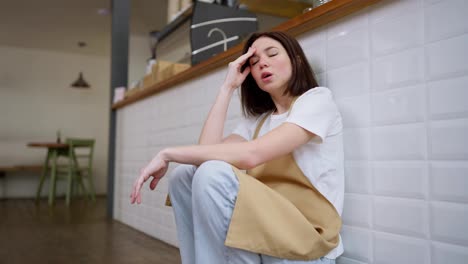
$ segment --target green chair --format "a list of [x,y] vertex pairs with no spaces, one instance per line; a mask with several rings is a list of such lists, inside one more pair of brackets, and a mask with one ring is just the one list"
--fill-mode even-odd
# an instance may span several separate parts
[[[68,160],[69,158],[68,166],[65,166],[65,171],[60,166],[58,171],[66,172],[68,179],[66,202],[69,206],[72,193],[80,187],[82,192],[87,194],[92,199],[90,200],[95,201],[95,193],[92,169],[93,171],[93,158],[95,139],[88,139],[68,138],[65,142],[69,145]],[[87,188],[84,183],[86,179],[87,183]]]
[[[92,201],[95,201],[95,193],[92,170],[95,139],[88,139],[68,138],[65,143],[68,145],[68,148],[59,150],[57,154],[57,159],[53,159],[50,163],[48,157],[47,164],[39,185],[36,197],[37,202],[39,200],[42,187],[46,174],[55,175],[55,181],[51,184],[49,197],[53,197],[48,201],[51,206],[54,202],[55,196],[56,182],[59,180],[67,180],[66,197],[66,201],[67,207],[70,203],[72,194],[80,189],[82,193],[86,193],[90,197]],[[85,187],[85,179],[87,182],[87,187]]]

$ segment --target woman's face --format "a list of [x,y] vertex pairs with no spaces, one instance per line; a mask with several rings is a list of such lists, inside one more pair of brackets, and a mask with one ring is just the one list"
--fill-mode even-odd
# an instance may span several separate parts
[[275,94],[282,95],[283,91],[287,88],[287,85],[292,75],[292,67],[290,59],[286,51],[279,41],[277,41],[268,37],[261,37],[252,43],[252,47],[256,49],[254,55],[250,57],[249,62],[251,69],[251,73],[258,86],[263,90],[271,94]]

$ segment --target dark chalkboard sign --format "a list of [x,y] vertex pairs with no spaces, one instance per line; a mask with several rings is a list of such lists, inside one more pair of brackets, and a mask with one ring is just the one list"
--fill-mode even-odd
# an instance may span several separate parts
[[192,18],[191,29],[192,66],[196,64],[224,51],[240,42],[251,33],[257,31],[257,18],[255,14],[247,11],[214,4],[210,4],[202,2],[195,2]]

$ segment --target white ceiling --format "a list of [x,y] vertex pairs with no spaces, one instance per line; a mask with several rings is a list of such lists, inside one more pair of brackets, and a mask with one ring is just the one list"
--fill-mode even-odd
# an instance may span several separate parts
[[[110,45],[111,13],[106,16],[98,15],[98,10],[102,8],[110,10],[111,0],[0,0],[0,45],[4,45],[28,48],[33,48],[105,56],[110,55]],[[167,0],[129,0],[131,4],[131,13],[130,34],[135,35],[147,36],[150,31],[162,29],[166,25],[167,16]],[[79,40],[87,43],[87,47],[79,48],[77,44]]]

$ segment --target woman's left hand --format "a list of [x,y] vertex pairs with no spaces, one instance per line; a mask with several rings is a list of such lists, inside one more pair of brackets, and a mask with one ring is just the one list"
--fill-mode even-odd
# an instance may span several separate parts
[[151,190],[154,190],[156,186],[161,179],[167,171],[168,167],[168,162],[162,158],[160,154],[157,154],[146,167],[141,170],[140,175],[134,183],[132,192],[130,196],[132,204],[136,202],[139,204],[141,203],[141,194],[140,192],[143,185],[150,177],[154,177],[153,178],[150,184]]

